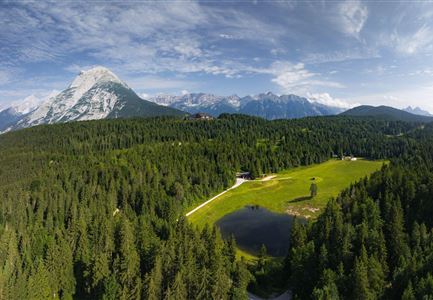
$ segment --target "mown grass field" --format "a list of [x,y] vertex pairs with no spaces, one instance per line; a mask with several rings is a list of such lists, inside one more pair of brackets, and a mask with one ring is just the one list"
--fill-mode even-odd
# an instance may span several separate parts
[[[315,218],[326,205],[331,197],[336,197],[340,191],[349,186],[349,185],[381,168],[383,161],[372,161],[360,159],[356,161],[351,161],[331,160],[321,164],[296,168],[275,174],[275,177],[267,181],[256,180],[247,182],[223,195],[194,213],[188,217],[188,220],[202,228],[206,223],[212,225],[223,216],[247,205],[259,205],[275,212],[284,212],[295,215],[300,215],[307,218]],[[309,198],[312,178],[314,178],[318,188],[317,196],[312,199]]]

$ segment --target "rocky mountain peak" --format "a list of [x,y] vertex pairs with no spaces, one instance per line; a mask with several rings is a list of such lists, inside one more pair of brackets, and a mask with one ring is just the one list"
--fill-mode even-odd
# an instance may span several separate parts
[[126,86],[126,84],[121,81],[114,73],[107,68],[100,66],[98,66],[91,69],[85,71],[81,71],[77,77],[73,81],[68,88],[73,88],[85,90],[88,90],[96,84],[104,82],[112,82],[119,83]]

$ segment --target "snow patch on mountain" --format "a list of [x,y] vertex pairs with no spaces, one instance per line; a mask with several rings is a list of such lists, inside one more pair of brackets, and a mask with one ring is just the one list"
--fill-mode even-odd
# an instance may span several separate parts
[[70,110],[69,109],[62,118],[64,121],[85,120],[89,120],[102,119],[107,117],[111,112],[114,108],[118,101],[118,97],[114,92],[105,90],[98,87],[87,92],[83,98]]
[[36,97],[30,97],[27,102],[20,103],[17,107],[18,115],[11,114],[9,110],[0,112],[0,133],[41,124],[64,123],[64,122],[113,118],[145,117],[162,116],[185,116],[184,112],[172,108],[160,106],[145,100],[141,98],[130,88],[113,73],[105,67],[95,67],[89,70],[80,72],[79,74],[65,90],[50,97],[42,102],[35,108],[29,104],[36,101]]
[[18,115],[22,115],[27,114],[36,109],[39,104],[42,100],[34,95],[31,95],[21,100],[12,102],[12,103],[9,108],[5,108],[12,110],[10,111]]
[[105,67],[96,67],[86,71],[81,71],[79,75],[75,78],[68,88],[56,96],[50,98],[45,101],[33,112],[18,124],[24,127],[47,123],[49,124],[61,121],[63,122],[75,120],[86,120],[104,118],[109,115],[118,100],[115,93],[106,92],[103,88],[97,88],[107,83],[114,83],[119,84],[129,89],[117,76]]
[[235,107],[240,107],[240,97],[236,95],[232,95],[227,97],[217,96],[213,94],[199,93],[190,93],[188,94],[182,93],[182,95],[159,95],[149,98],[149,100],[160,105],[169,106],[173,106],[180,107],[178,106],[187,107],[210,107],[219,103],[224,102]]
[[153,97],[150,97],[146,98],[150,101],[163,106],[170,106],[176,102],[180,100],[178,99],[182,96],[168,95],[161,94]]
[[183,110],[192,113],[202,112],[217,116],[222,113],[239,113],[263,117],[268,119],[287,118],[296,118],[317,115],[333,115],[341,112],[345,109],[339,107],[345,104],[337,99],[332,99],[328,94],[324,95],[313,95],[314,99],[309,99],[295,95],[278,95],[271,92],[261,93],[261,94],[242,97],[236,95],[228,96],[217,96],[213,94],[197,93],[185,94],[177,96],[169,95],[159,95],[149,99],[149,100],[161,105],[167,106]]
[[86,71],[81,71],[79,75],[74,80],[70,85],[69,88],[75,88],[75,96],[81,96],[96,84],[103,82],[114,82],[119,83],[126,86],[115,74],[108,69],[102,66],[98,66]]

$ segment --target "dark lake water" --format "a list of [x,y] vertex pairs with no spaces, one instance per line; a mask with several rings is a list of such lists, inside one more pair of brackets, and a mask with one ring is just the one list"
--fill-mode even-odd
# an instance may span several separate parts
[[238,247],[245,251],[254,254],[258,254],[263,243],[266,246],[268,255],[279,257],[287,255],[290,239],[290,231],[294,217],[286,214],[281,214],[272,212],[264,208],[257,206],[247,206],[243,208],[225,216],[216,222],[224,238],[228,238],[233,234],[236,240]]

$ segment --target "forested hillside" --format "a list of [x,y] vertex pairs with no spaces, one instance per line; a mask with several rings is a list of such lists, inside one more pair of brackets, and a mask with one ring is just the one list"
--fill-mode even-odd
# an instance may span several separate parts
[[363,180],[342,192],[338,198],[329,202],[326,209],[316,222],[307,227],[299,223],[292,228],[291,247],[286,260],[287,273],[296,298],[305,299],[433,299],[433,291],[433,129],[431,125],[422,130],[414,133],[411,137],[418,140],[410,156],[402,154],[389,166],[384,166],[381,171],[376,173],[369,179]]
[[[53,298],[72,299],[244,299],[251,276],[243,261],[236,261],[234,241],[224,242],[213,227],[199,231],[187,223],[182,216],[186,208],[231,185],[236,171],[248,170],[255,176],[301,165],[323,162],[337,154],[350,154],[371,158],[398,158],[392,166],[345,192],[332,203],[316,224],[307,229],[299,226],[286,266],[296,293],[301,298],[338,291],[341,297],[350,295],[351,269],[364,278],[355,290],[362,290],[364,283],[376,293],[367,296],[384,295],[409,289],[411,283],[415,295],[422,293],[418,286],[431,287],[427,255],[424,262],[419,256],[430,249],[429,199],[432,189],[431,156],[431,125],[425,125],[336,117],[273,121],[237,115],[223,115],[215,121],[185,121],[167,118],[124,120],[106,120],[34,127],[0,136],[0,299],[42,299]],[[376,275],[362,274],[373,267],[383,270]],[[418,241],[413,236],[414,228],[418,228]],[[325,259],[315,266],[316,256]],[[338,247],[343,241],[346,248]]]
[[364,117],[381,118],[387,120],[413,122],[423,122],[428,123],[433,121],[433,119],[431,116],[415,114],[406,110],[402,110],[387,106],[378,106],[360,105],[362,106],[355,107],[344,112],[340,115],[351,116]]

